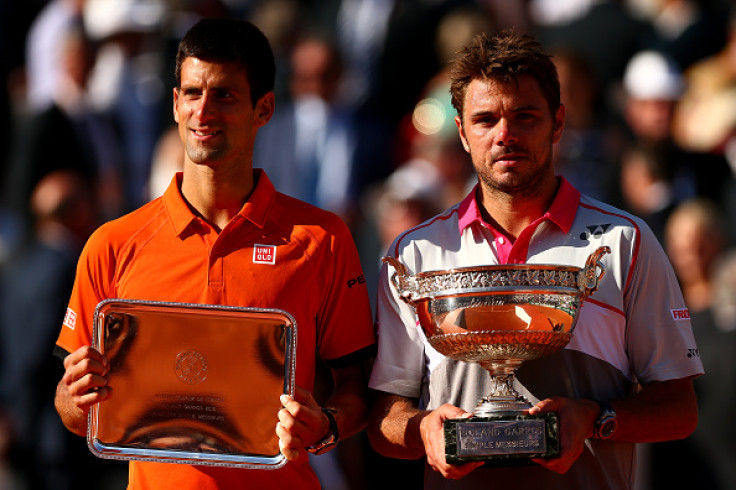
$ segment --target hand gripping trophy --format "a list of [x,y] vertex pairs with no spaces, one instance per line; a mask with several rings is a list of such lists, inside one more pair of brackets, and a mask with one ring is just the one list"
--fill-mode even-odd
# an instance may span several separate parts
[[528,264],[513,264],[473,267],[409,274],[406,267],[393,257],[383,257],[395,270],[392,281],[402,300],[413,306],[429,344],[440,353],[455,360],[477,363],[490,373],[491,393],[479,401],[471,418],[447,420],[445,424],[446,458],[449,463],[483,460],[491,464],[508,464],[527,461],[533,458],[554,457],[559,454],[558,422],[555,412],[532,416],[527,413],[532,404],[514,389],[515,372],[524,361],[536,359],[563,349],[571,339],[582,302],[596,290],[606,271],[600,258],[611,251],[609,247],[600,247],[590,254],[584,267]]

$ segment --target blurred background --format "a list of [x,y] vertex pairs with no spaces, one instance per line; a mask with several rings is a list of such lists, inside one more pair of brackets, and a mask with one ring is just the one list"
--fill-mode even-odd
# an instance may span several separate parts
[[[79,249],[94,228],[160,195],[182,163],[183,153],[171,115],[177,40],[201,17],[231,16],[251,20],[268,35],[277,58],[276,115],[258,134],[254,166],[265,168],[278,189],[341,215],[349,226],[361,254],[369,291],[374,294],[381,255],[398,234],[462,199],[475,184],[473,168],[458,139],[449,94],[448,61],[475,33],[510,28],[533,34],[551,51],[559,71],[567,117],[565,133],[555,152],[556,169],[583,192],[637,214],[650,225],[668,253],[681,283],[708,376],[696,380],[701,416],[697,432],[685,441],[642,446],[639,490],[692,486],[705,489],[736,488],[736,387],[736,179],[736,7],[728,0],[23,0],[0,0],[0,331],[0,490],[125,488],[127,463],[95,459],[82,439],[65,432],[53,408],[53,394],[63,366],[50,355],[66,308]],[[338,449],[313,460],[325,489],[420,488],[424,463],[386,460],[374,454],[362,434],[342,443]]]

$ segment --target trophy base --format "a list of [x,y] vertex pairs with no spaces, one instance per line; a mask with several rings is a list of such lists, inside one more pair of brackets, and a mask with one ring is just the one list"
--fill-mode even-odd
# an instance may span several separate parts
[[473,417],[465,419],[452,419],[444,421],[444,430],[447,462],[453,464],[475,461],[485,461],[487,466],[509,466],[521,464],[529,464],[533,458],[550,458],[559,456],[560,449],[558,418],[556,412],[537,415],[497,415],[485,417]]

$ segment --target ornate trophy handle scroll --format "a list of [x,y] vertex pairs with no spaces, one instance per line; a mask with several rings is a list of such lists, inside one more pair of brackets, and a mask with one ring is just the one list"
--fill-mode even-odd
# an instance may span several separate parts
[[581,272],[581,277],[580,286],[582,290],[583,297],[587,297],[597,290],[599,284],[606,272],[606,269],[600,260],[602,256],[611,252],[610,246],[603,246],[598,248],[592,253],[588,257],[585,267]]
[[387,263],[393,267],[395,271],[391,276],[391,280],[401,299],[407,303],[412,304],[410,297],[412,296],[412,292],[408,288],[401,284],[401,279],[408,280],[410,276],[405,265],[400,262],[395,258],[390,256],[386,256],[382,258],[382,262]]

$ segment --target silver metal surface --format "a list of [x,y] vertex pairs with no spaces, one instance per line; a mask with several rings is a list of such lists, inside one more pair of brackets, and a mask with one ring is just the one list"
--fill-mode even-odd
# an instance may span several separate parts
[[280,310],[112,299],[100,302],[95,313],[93,346],[108,357],[110,364],[109,385],[113,392],[109,399],[94,406],[90,412],[87,439],[91,452],[103,458],[271,469],[283,466],[286,461],[279,449],[275,432],[281,393],[294,394],[296,323],[290,313]]
[[513,389],[514,372],[523,362],[551,354],[564,348],[571,340],[580,308],[584,300],[596,290],[606,271],[600,258],[611,251],[609,247],[600,247],[589,255],[584,267],[528,264],[472,267],[410,274],[406,266],[393,257],[384,258],[394,269],[391,279],[401,299],[414,307],[420,323],[430,345],[441,354],[456,360],[478,363],[491,374],[492,393],[480,402],[474,413],[479,418],[497,412],[521,412],[531,405]]

